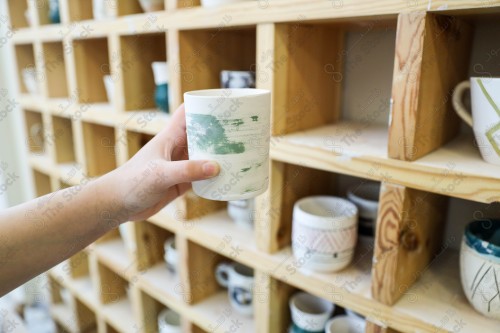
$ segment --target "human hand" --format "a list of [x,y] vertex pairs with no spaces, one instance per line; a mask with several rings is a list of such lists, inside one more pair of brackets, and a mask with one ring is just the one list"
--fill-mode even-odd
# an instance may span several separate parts
[[220,168],[215,161],[188,161],[188,156],[184,105],[181,105],[173,114],[167,127],[159,133],[128,161],[119,168],[104,176],[106,184],[118,199],[119,204],[124,206],[123,218],[120,218],[121,222],[146,219],[160,210],[167,204],[190,188],[192,181],[208,179],[219,174]]

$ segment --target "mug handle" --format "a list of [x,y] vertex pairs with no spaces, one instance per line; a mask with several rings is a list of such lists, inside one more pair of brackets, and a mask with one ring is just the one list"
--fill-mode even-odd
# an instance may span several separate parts
[[469,111],[465,107],[462,102],[462,96],[464,91],[471,88],[470,82],[466,80],[458,84],[455,89],[452,96],[452,101],[453,107],[455,111],[460,117],[463,121],[467,123],[471,127],[473,127],[473,122],[472,117]]
[[217,267],[216,266],[215,277],[217,281],[222,287],[227,288],[229,283],[229,271],[231,266],[229,264],[225,263],[221,263]]

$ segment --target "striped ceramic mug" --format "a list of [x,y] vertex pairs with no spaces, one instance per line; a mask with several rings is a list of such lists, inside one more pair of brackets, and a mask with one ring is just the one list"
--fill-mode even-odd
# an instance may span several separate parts
[[[472,127],[483,159],[488,163],[500,165],[500,78],[486,78],[473,77],[468,81],[464,81],[457,85],[452,98],[454,108],[457,113],[468,125]],[[462,103],[462,98],[463,92],[468,89],[471,89],[472,116]]]
[[489,317],[500,319],[500,219],[494,220],[485,219],[472,222],[466,227],[460,251],[460,268],[462,285],[467,298],[473,307],[479,312]]

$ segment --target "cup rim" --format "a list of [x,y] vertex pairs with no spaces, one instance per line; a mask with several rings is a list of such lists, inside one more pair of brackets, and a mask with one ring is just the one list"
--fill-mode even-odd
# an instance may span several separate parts
[[[483,219],[477,220],[471,222],[466,226],[464,234],[464,239],[467,245],[481,254],[492,255],[496,257],[500,257],[500,245],[490,243],[489,239],[492,235],[494,231],[500,229],[500,219]],[[490,228],[485,228],[484,223],[491,224]]]
[[325,312],[319,313],[307,313],[308,316],[316,317],[320,318],[328,314],[328,316],[332,316],[331,315],[335,309],[335,304],[330,302],[325,299],[306,292],[302,291],[296,293],[290,298],[289,303],[290,308],[293,308],[301,312],[302,312],[306,313],[296,305],[296,300],[300,297],[305,297],[312,298],[319,301],[328,308]]
[[[358,209],[356,205],[352,202],[342,197],[334,196],[319,195],[317,196],[309,196],[301,199],[297,201],[294,205],[294,211],[298,212],[302,215],[307,216],[311,220],[318,220],[316,219],[334,221],[343,220],[347,220],[353,218],[358,214]],[[304,204],[318,200],[326,200],[331,202],[335,204],[340,203],[346,206],[348,211],[346,214],[337,216],[322,216],[314,214],[304,209]]]
[[[180,327],[180,314],[177,312],[169,308],[164,308],[158,315],[158,321],[160,321],[160,319],[165,319],[164,323],[169,326],[172,327]],[[166,319],[167,319],[169,315],[173,315],[175,317],[179,319],[179,325],[176,325],[172,323],[167,322]]]
[[270,90],[265,89],[251,88],[219,88],[217,89],[207,89],[190,91],[184,93],[184,97],[185,96],[208,99],[231,98],[245,98],[259,96],[267,95],[271,93]]

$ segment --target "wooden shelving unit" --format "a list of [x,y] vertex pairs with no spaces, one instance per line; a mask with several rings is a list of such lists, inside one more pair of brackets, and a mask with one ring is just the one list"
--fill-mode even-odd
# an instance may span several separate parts
[[[49,272],[53,316],[61,332],[157,332],[157,315],[165,306],[181,313],[185,332],[286,332],[290,323],[288,298],[296,289],[307,291],[368,317],[367,332],[457,332],[456,321],[462,322],[459,332],[499,332],[500,322],[483,317],[468,304],[461,288],[457,252],[450,250],[442,237],[448,196],[487,204],[500,201],[500,168],[483,162],[469,134],[459,134],[459,122],[450,107],[450,92],[458,82],[467,78],[475,25],[500,13],[500,1],[347,1],[291,0],[249,1],[213,9],[202,8],[197,0],[165,0],[165,11],[144,14],[137,0],[115,0],[116,18],[99,21],[92,20],[92,1],[60,0],[62,24],[48,24],[45,4],[38,7],[34,1],[8,0],[19,81],[19,100],[25,121],[26,141],[37,196],[68,186],[80,186],[124,163],[168,123],[170,117],[155,110],[153,95],[154,85],[151,67],[152,61],[169,61],[170,110],[177,109],[184,91],[219,87],[219,73],[221,69],[256,70],[258,87],[272,90],[271,189],[257,199],[254,233],[231,222],[224,203],[210,202],[189,193],[179,198],[150,219],[132,224],[136,251],[131,254],[116,229]],[[353,264],[338,273],[322,274],[303,270],[290,252],[291,213],[296,200],[311,194],[336,194],[336,185],[342,174],[382,182],[375,247],[360,241]],[[372,31],[388,31],[395,37],[395,50],[383,62],[393,63],[392,92],[383,97],[391,99],[386,126],[369,120],[352,120],[341,102],[346,93],[344,78],[350,75],[346,33]],[[216,284],[213,270],[218,261],[235,260],[255,269],[255,315],[250,319],[231,311],[226,292]],[[174,234],[181,259],[178,276],[170,274],[163,260],[163,242]],[[39,79],[39,95],[29,95],[20,74],[26,67],[34,68]],[[113,75],[115,103],[108,102],[102,76]],[[63,304],[60,288],[69,290],[71,306]],[[25,12],[31,13],[32,27],[26,21]]]

